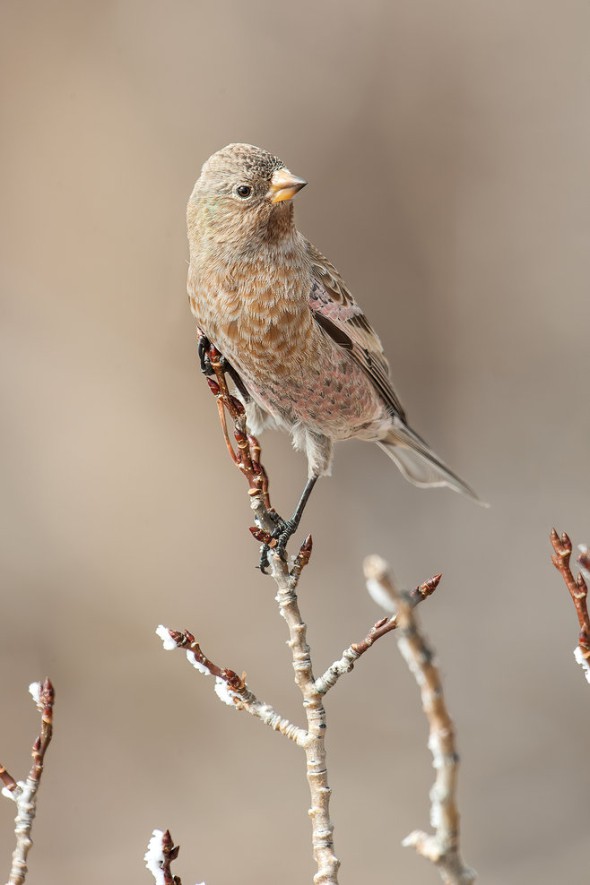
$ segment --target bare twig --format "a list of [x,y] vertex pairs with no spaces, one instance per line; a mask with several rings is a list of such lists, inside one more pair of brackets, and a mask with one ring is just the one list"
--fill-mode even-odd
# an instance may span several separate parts
[[182,885],[180,877],[172,874],[171,867],[172,862],[178,857],[179,847],[174,845],[169,830],[164,831],[156,829],[154,830],[144,857],[146,867],[153,874],[155,881],[155,885]]
[[0,778],[4,784],[2,794],[16,801],[17,811],[15,822],[16,845],[12,858],[12,863],[7,885],[23,885],[28,871],[27,864],[27,857],[32,844],[31,831],[36,812],[37,793],[43,771],[45,754],[52,737],[53,720],[54,691],[50,680],[46,679],[43,683],[32,683],[29,690],[41,715],[41,731],[32,748],[32,765],[26,781],[16,781],[3,766],[0,766]]
[[[258,529],[269,535],[276,526],[270,502],[268,477],[264,468],[260,461],[260,446],[257,439],[247,431],[245,408],[241,401],[230,393],[225,375],[222,357],[214,347],[209,347],[210,365],[215,373],[216,381],[210,378],[207,379],[210,390],[216,396],[219,416],[227,448],[232,460],[248,481],[251,507],[254,512]],[[237,447],[237,452],[233,449],[227,426],[226,411],[234,421],[234,436]]]
[[[560,538],[555,529],[552,529],[550,538],[554,551],[552,562],[561,575],[568,589],[576,610],[580,629],[578,640],[578,645],[574,652],[577,662],[583,667],[587,681],[590,682],[590,620],[587,605],[588,588],[582,574],[578,573],[577,578],[574,577],[570,567],[570,560],[572,552],[572,543],[568,535],[564,532]],[[583,549],[579,559],[581,566],[585,568],[587,555]]]
[[[277,587],[277,599],[280,613],[287,623],[296,683],[302,695],[307,727],[303,729],[283,718],[268,705],[258,700],[245,683],[245,675],[239,676],[233,671],[219,667],[206,658],[193,635],[187,632],[181,633],[160,626],[157,631],[167,648],[184,648],[191,663],[204,674],[215,676],[215,691],[225,703],[248,712],[292,740],[305,751],[307,763],[307,777],[310,790],[313,852],[317,870],[314,880],[315,885],[337,885],[339,862],[334,852],[333,829],[329,814],[330,788],[328,782],[325,744],[326,720],[323,697],[342,675],[352,669],[355,662],[380,638],[393,630],[401,623],[397,614],[374,625],[362,642],[352,644],[332,666],[318,679],[314,678],[310,649],[306,636],[306,625],[301,617],[296,590],[303,570],[309,561],[312,549],[311,535],[304,541],[290,570],[286,560],[273,550],[277,543],[272,534],[278,523],[277,514],[271,507],[268,491],[268,478],[260,460],[260,444],[248,432],[245,409],[242,403],[230,393],[226,382],[224,361],[215,348],[208,346],[208,360],[217,380],[208,379],[208,384],[216,399],[225,442],[231,459],[248,481],[251,506],[255,514],[256,526],[250,529],[254,537],[269,548],[268,565]],[[410,609],[433,592],[440,579],[438,575],[409,595],[407,604]],[[233,419],[236,450],[232,444],[227,424],[227,414]],[[449,848],[441,864],[450,864],[451,848]],[[461,882],[472,880],[447,880]]]
[[258,700],[247,686],[244,674],[240,677],[233,671],[219,667],[206,658],[191,633],[173,631],[160,626],[156,632],[163,639],[165,648],[179,647],[187,650],[187,658],[204,675],[214,675],[216,679],[216,692],[224,702],[246,711],[292,740],[305,751],[307,762],[307,777],[310,788],[313,854],[317,865],[317,872],[314,878],[315,885],[336,885],[339,862],[334,853],[332,824],[329,815],[329,801],[331,792],[328,784],[325,745],[326,721],[322,698],[314,680],[309,646],[306,640],[306,626],[301,617],[296,594],[296,588],[303,569],[309,561],[312,547],[311,538],[307,538],[302,545],[291,571],[285,561],[275,553],[270,556],[271,573],[277,585],[277,600],[281,614],[287,622],[296,683],[301,691],[307,722],[306,730],[294,725],[275,712],[272,707]]
[[[398,645],[420,688],[423,706],[430,727],[429,746],[432,753],[436,777],[431,793],[431,823],[435,830],[435,834],[413,831],[402,843],[406,846],[414,846],[418,852],[437,867],[443,881],[449,885],[466,885],[475,881],[475,872],[465,866],[460,856],[459,819],[456,796],[458,761],[453,724],[446,707],[441,680],[430,649],[418,627],[411,596],[398,591],[390,577],[387,563],[379,557],[373,556],[365,560],[364,569],[367,582],[377,582],[385,595],[395,600],[397,605]],[[436,586],[441,576],[437,576],[428,584]]]
[[[396,614],[389,618],[384,618],[375,623],[363,641],[351,644],[342,654],[341,658],[334,662],[316,681],[316,689],[324,696],[336,683],[340,677],[353,669],[356,662],[376,641],[398,627],[398,619]],[[415,606],[432,594],[438,585],[442,576],[438,574],[407,595],[410,605]]]
[[281,733],[302,747],[306,735],[305,730],[293,724],[287,719],[281,716],[269,705],[259,700],[247,686],[245,672],[240,676],[232,670],[218,666],[205,656],[195,638],[189,631],[179,632],[160,625],[156,631],[162,640],[167,651],[176,648],[185,649],[188,662],[204,675],[213,675],[215,679],[215,691],[220,700],[228,705],[247,712],[267,725],[272,729]]
[[293,571],[290,573],[286,563],[275,553],[270,557],[271,572],[277,586],[277,600],[280,612],[287,624],[290,638],[288,644],[291,650],[296,683],[302,695],[307,722],[307,735],[304,748],[307,762],[307,778],[310,790],[311,806],[309,813],[312,823],[312,841],[314,858],[317,865],[317,872],[314,878],[315,885],[337,885],[340,862],[334,853],[333,828],[329,813],[331,791],[328,782],[325,742],[327,728],[325,711],[321,695],[317,688],[313,673],[311,653],[306,636],[306,625],[301,617],[296,591],[301,570],[309,559],[307,549],[311,550],[310,538],[303,546]]

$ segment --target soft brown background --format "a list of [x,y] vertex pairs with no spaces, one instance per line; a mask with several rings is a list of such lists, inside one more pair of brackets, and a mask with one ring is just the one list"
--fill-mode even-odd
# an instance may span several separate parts
[[[362,442],[339,447],[333,479],[320,483],[304,520],[317,546],[300,592],[319,671],[380,615],[362,588],[361,559],[370,552],[385,554],[406,586],[444,571],[442,588],[420,612],[440,656],[463,759],[460,790],[465,854],[487,883],[587,882],[590,689],[571,657],[577,631],[573,608],[549,561],[548,532],[552,525],[590,541],[588,451],[590,158],[590,9],[586,1],[367,0],[98,2],[4,0],[1,10],[2,170],[2,479],[2,574],[0,759],[22,777],[38,721],[25,687],[47,673],[57,686],[56,728],[34,833],[31,884],[149,882],[141,859],[152,828],[169,826],[183,849],[177,871],[186,883],[304,883],[313,877],[303,758],[294,747],[251,719],[224,707],[179,654],[165,654],[153,632],[158,623],[191,628],[216,661],[246,672],[253,688],[287,715],[302,720],[271,581],[258,574],[244,484],[228,463],[211,398],[197,368],[193,323],[186,302],[185,201],[206,156],[229,141],[252,141],[277,153],[311,184],[296,202],[299,226],[338,265],[380,332],[413,424],[494,506],[486,512],[448,491],[421,492],[406,484],[382,453]],[[377,646],[329,697],[329,755],[336,843],[343,883],[435,882],[437,874],[399,842],[410,829],[426,825],[432,772],[417,694],[391,639]],[[273,434],[263,440],[277,506],[289,512],[304,480],[304,464],[285,438]],[[0,802],[0,857],[8,870],[14,806]]]

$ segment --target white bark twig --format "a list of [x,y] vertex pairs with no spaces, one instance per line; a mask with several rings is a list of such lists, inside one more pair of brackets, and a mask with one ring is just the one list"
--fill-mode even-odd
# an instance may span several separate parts
[[36,812],[37,795],[43,770],[45,753],[52,738],[54,691],[50,680],[46,679],[43,683],[34,683],[28,688],[41,714],[41,734],[33,743],[32,753],[33,763],[26,781],[16,781],[3,766],[0,766],[0,779],[4,785],[1,793],[16,802],[17,808],[15,823],[16,846],[13,853],[11,868],[7,885],[23,885],[28,871],[27,858],[32,844],[31,831]]
[[310,649],[306,639],[306,627],[299,610],[296,589],[302,570],[308,562],[312,547],[310,537],[303,544],[291,570],[286,562],[273,552],[270,557],[270,570],[277,586],[277,600],[281,614],[287,622],[296,684],[301,691],[307,722],[307,729],[296,726],[281,716],[269,705],[257,699],[247,686],[245,678],[226,668],[220,668],[204,655],[193,635],[187,631],[180,632],[161,627],[156,631],[167,649],[176,647],[185,649],[190,663],[204,675],[214,675],[216,680],[216,694],[226,703],[249,713],[293,741],[306,752],[307,776],[311,796],[312,847],[318,870],[313,880],[316,885],[337,885],[339,862],[334,853],[333,828],[329,814],[330,789],[328,783],[325,745],[326,719],[321,695],[316,686],[312,668]]
[[396,603],[399,635],[398,646],[420,688],[423,707],[430,727],[429,748],[432,752],[436,778],[431,793],[431,823],[436,832],[430,834],[417,830],[404,839],[403,845],[416,847],[417,852],[432,862],[437,868],[445,885],[466,885],[475,881],[476,873],[464,864],[460,855],[459,816],[456,800],[458,762],[453,723],[447,710],[439,673],[433,659],[433,654],[418,626],[414,612],[414,606],[409,595],[399,592],[390,578],[387,563],[377,555],[365,559],[364,569],[367,582],[377,582],[383,592]]
[[204,655],[193,634],[186,630],[182,632],[173,630],[160,625],[155,632],[162,640],[167,651],[176,648],[185,649],[189,663],[204,675],[213,675],[215,679],[215,691],[221,701],[238,709],[243,710],[261,721],[273,730],[282,734],[302,747],[306,734],[305,730],[293,724],[287,719],[279,714],[269,705],[259,700],[247,685],[245,672],[240,676],[232,670],[219,667]]
[[317,872],[314,877],[314,885],[337,885],[340,862],[334,853],[333,828],[329,812],[331,792],[328,781],[325,741],[327,727],[325,709],[313,675],[311,652],[306,635],[306,625],[301,617],[296,590],[301,571],[308,561],[311,553],[311,536],[303,544],[291,572],[283,560],[276,554],[271,555],[270,561],[271,573],[277,586],[277,600],[280,612],[287,624],[290,638],[288,644],[291,650],[296,683],[301,693],[307,721],[307,732],[304,744],[307,766],[307,778],[310,790],[311,806],[309,812],[312,824],[312,839],[313,853],[317,866]]

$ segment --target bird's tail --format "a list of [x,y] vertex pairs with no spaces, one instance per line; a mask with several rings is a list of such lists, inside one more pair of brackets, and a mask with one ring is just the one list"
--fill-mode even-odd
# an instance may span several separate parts
[[400,422],[398,426],[389,431],[387,437],[377,443],[396,464],[407,480],[419,487],[437,487],[446,486],[457,492],[464,494],[482,506],[489,506],[479,498],[472,488],[459,477],[432,451],[424,440],[410,428]]

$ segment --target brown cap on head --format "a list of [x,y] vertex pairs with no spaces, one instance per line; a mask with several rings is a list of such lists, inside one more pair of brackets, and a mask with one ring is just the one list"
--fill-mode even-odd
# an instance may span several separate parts
[[227,145],[210,156],[203,166],[202,173],[224,174],[242,172],[270,180],[274,171],[284,167],[284,163],[280,159],[269,152],[254,145],[243,143],[234,143]]

